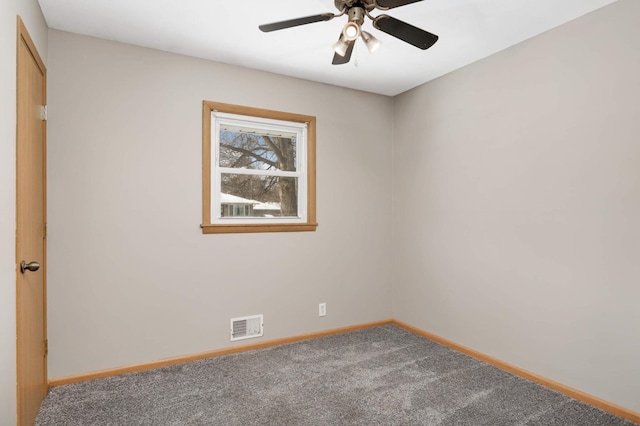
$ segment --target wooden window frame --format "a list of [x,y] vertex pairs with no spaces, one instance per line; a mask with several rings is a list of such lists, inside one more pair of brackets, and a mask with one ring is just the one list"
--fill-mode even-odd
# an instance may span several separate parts
[[[316,117],[310,116],[216,102],[204,100],[203,105],[203,138],[202,142],[203,168],[203,218],[201,226],[203,234],[277,232],[288,232],[315,231],[318,225],[316,221]],[[211,116],[214,111],[254,117],[294,122],[307,124],[307,169],[306,173],[307,189],[307,220],[303,223],[277,223],[225,224],[211,223],[211,190],[212,186],[211,141]]]

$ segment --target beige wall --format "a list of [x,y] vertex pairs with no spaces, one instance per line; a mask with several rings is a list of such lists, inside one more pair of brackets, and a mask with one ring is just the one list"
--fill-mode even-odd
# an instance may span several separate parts
[[640,411],[640,308],[640,53],[640,1],[623,0],[395,98],[393,213],[394,262],[393,313],[396,318],[518,366],[634,410]]
[[0,4],[0,424],[5,425],[16,424],[16,370],[15,353],[16,349],[15,294],[15,167],[16,155],[15,151],[16,101],[16,14],[21,16],[42,58],[46,64],[47,52],[47,28],[36,0],[3,0]]
[[[230,346],[229,318],[260,313],[265,314],[265,340],[390,318],[390,219],[392,102],[390,98],[57,31],[50,31],[49,78],[49,303],[50,377],[54,378]],[[199,226],[201,222],[201,111],[203,99],[317,116],[317,213],[319,224],[318,232],[227,235],[202,235]],[[327,302],[328,316],[318,318],[319,302]]]

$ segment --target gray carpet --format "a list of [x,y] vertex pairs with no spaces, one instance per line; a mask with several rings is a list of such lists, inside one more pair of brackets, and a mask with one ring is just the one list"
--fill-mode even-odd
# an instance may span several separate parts
[[491,425],[564,426],[573,425],[596,426],[632,426],[632,423],[505,372],[397,327],[389,325],[375,328],[141,372],[52,388],[36,420],[37,426],[54,425],[225,425]]

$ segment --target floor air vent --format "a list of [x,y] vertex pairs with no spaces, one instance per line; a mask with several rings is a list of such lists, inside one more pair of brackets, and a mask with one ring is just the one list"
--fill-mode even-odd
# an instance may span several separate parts
[[256,315],[254,316],[240,317],[231,319],[231,341],[233,341],[251,338],[259,337],[263,335],[263,315]]

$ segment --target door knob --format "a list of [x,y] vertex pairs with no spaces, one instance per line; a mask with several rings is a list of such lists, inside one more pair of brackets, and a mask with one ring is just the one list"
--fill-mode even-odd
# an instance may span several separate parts
[[21,273],[25,274],[25,271],[30,271],[34,272],[38,270],[40,266],[39,262],[35,261],[33,261],[29,263],[27,263],[23,260],[20,264],[20,269]]

